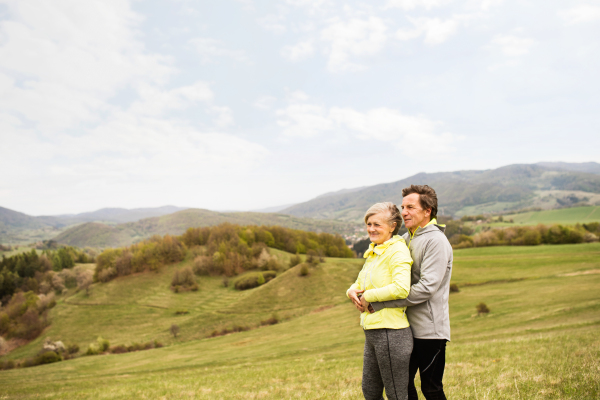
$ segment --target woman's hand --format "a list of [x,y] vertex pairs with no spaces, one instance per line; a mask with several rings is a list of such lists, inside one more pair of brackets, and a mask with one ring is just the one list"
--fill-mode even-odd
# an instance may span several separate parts
[[365,290],[350,289],[348,292],[348,296],[355,306],[359,311],[364,312],[365,309],[363,307],[361,303],[361,298],[358,297],[358,294],[362,294]]

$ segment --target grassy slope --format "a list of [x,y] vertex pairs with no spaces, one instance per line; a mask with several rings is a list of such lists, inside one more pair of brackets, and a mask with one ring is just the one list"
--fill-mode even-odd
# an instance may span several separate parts
[[585,206],[583,207],[579,207],[551,210],[546,210],[508,215],[504,215],[504,219],[513,219],[515,224],[531,225],[542,224],[570,224],[596,222],[600,221],[600,206]]
[[[298,277],[296,270],[290,270],[262,287],[241,293],[220,287],[217,279],[203,279],[199,293],[171,294],[167,288],[173,266],[157,274],[143,274],[96,286],[90,299],[79,294],[59,303],[54,310],[54,323],[46,334],[56,339],[74,340],[82,346],[101,335],[117,344],[158,338],[169,344],[166,348],[122,355],[86,357],[51,365],[0,372],[0,393],[9,398],[33,398],[44,392],[45,398],[146,398],[253,399],[258,398],[359,399],[363,336],[358,325],[358,316],[344,297],[344,291],[359,271],[361,260],[330,259],[305,278]],[[453,281],[461,285],[461,292],[450,296],[453,341],[448,347],[448,363],[445,379],[448,397],[464,399],[597,399],[600,394],[600,296],[597,289],[600,284],[600,244],[556,246],[481,248],[456,251]],[[274,312],[291,318],[281,324],[217,338],[194,340],[218,325],[255,323]],[[474,316],[475,305],[482,301],[490,307],[492,313],[483,317]],[[40,346],[38,341],[13,353],[10,357],[32,354]],[[181,326],[181,338],[169,339],[167,329],[173,321]],[[191,314],[176,317],[173,312],[186,307]],[[109,303],[113,306],[75,305],[75,303]]]

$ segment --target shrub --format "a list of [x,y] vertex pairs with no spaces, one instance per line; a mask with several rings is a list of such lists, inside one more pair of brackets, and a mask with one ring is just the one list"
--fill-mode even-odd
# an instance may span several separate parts
[[154,347],[157,348],[162,348],[164,345],[160,342],[156,340],[154,342]]
[[128,351],[126,346],[122,345],[118,345],[110,348],[110,353],[115,354],[120,354],[125,353]]
[[312,250],[308,250],[307,253],[306,262],[310,264],[314,264],[315,265],[319,263],[320,259],[319,255],[316,251],[311,249]]
[[[57,274],[62,278],[64,286],[67,288],[73,288],[77,286],[77,281],[76,277],[75,272],[69,269],[64,269]],[[53,284],[54,286],[54,281]]]
[[76,279],[77,283],[77,290],[85,290],[89,297],[90,287],[93,282],[93,277],[94,273],[90,270],[86,269],[80,266],[75,268]]
[[204,255],[199,255],[194,259],[193,268],[194,273],[197,275],[211,276],[220,275],[223,273],[223,268],[214,261],[213,257]]
[[289,264],[290,268],[291,268],[301,263],[302,261],[302,260],[299,254],[297,253],[291,257],[290,260]]
[[238,332],[247,331],[251,329],[249,326],[245,326],[235,325],[231,328],[225,328],[220,331],[216,330],[215,330],[211,333],[210,337],[214,337],[226,335],[232,333]]
[[101,338],[103,337],[99,337],[97,338],[98,348],[100,352],[105,352],[109,349],[110,345],[110,343],[108,340]]
[[262,285],[263,284],[275,278],[277,273],[274,271],[264,271],[260,272],[251,272],[239,277],[235,280],[233,284],[236,290],[245,290],[257,287],[261,285],[260,281],[263,281]]
[[127,347],[127,351],[129,352],[138,351],[143,349],[143,345],[140,344],[136,342],[135,342],[128,346]]
[[277,324],[279,321],[279,316],[278,318],[277,314],[273,314],[267,319],[260,322],[261,326],[272,325]]
[[175,324],[172,324],[170,328],[170,333],[174,336],[172,337],[176,338],[180,330],[179,326]]
[[98,280],[101,282],[107,282],[111,280],[118,275],[117,274],[115,268],[110,267],[108,268],[103,270],[98,273]]
[[60,355],[53,351],[47,351],[43,353],[36,357],[35,361],[35,365],[47,364],[62,361],[62,359]]
[[86,352],[86,355],[98,355],[100,352],[97,344],[95,343],[90,343]]
[[299,276],[308,276],[309,274],[309,268],[307,264],[303,264],[300,269],[299,272]]
[[15,368],[15,362],[12,360],[8,360],[1,363],[0,364],[0,369],[7,370]]
[[198,291],[198,287],[193,270],[189,266],[182,269],[175,271],[171,284],[172,290],[176,293],[189,290],[194,291]]
[[0,312],[0,334],[5,334],[9,332],[10,322],[10,318],[7,313],[3,312]]
[[450,287],[449,289],[450,293],[456,293],[460,291],[458,285],[453,283],[449,285],[451,286]]
[[70,354],[74,354],[78,352],[79,352],[80,349],[78,345],[76,344],[69,344],[67,347],[67,353]]
[[452,236],[451,236],[449,240],[453,247],[453,248],[457,249],[473,247],[474,246],[474,242],[472,237],[462,234],[456,234]]
[[476,308],[478,315],[490,313],[490,310],[485,303],[481,302],[476,307]]
[[56,294],[61,294],[62,292],[65,288],[65,281],[63,277],[59,274],[53,273],[51,280],[51,283],[52,287],[55,291]]

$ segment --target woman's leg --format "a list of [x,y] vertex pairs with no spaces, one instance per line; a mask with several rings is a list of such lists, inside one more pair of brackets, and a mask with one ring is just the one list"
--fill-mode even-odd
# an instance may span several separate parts
[[363,394],[366,400],[382,400],[384,387],[383,381],[380,373],[379,366],[375,349],[375,343],[378,339],[377,331],[382,331],[378,329],[376,330],[365,330],[365,341],[363,365],[362,388]]
[[378,363],[380,375],[384,385],[387,396],[389,400],[407,400],[408,396],[408,382],[410,358],[413,347],[413,341],[412,332],[410,328],[404,329],[380,329],[372,330],[371,339]]

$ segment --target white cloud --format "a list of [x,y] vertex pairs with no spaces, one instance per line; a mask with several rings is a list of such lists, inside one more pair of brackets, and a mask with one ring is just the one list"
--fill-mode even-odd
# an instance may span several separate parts
[[267,96],[262,96],[255,100],[253,104],[255,107],[261,109],[266,110],[271,109],[276,102],[277,98],[273,96]]
[[406,115],[397,110],[383,107],[369,110],[363,112],[348,108],[333,107],[328,109],[324,106],[310,103],[306,97],[297,97],[288,107],[277,112],[279,118],[278,123],[283,129],[283,135],[288,136],[308,138],[314,137],[327,133],[345,133],[360,140],[366,140],[392,144],[407,154],[413,154],[415,147],[426,148],[428,152],[441,153],[455,150],[452,145],[463,138],[446,132],[438,133],[442,124],[431,120],[423,116],[416,116]]
[[444,20],[437,18],[428,18],[424,17],[420,18],[414,18],[408,17],[409,21],[413,24],[414,28],[409,30],[401,29],[397,31],[396,36],[399,40],[411,40],[423,35],[425,43],[432,44],[439,44],[444,42],[455,33],[459,24],[459,18],[452,18]]
[[[147,188],[183,184],[199,177],[211,175],[222,176],[237,170],[249,171],[254,166],[260,163],[268,153],[264,147],[235,136],[216,131],[200,131],[183,122],[155,118],[147,116],[136,116],[130,113],[118,113],[112,120],[76,137],[64,134],[57,134],[42,142],[31,131],[23,130],[2,133],[2,143],[14,150],[0,159],[1,170],[18,169],[21,174],[12,174],[3,182],[4,189],[18,191],[22,186],[23,176],[29,176],[28,181],[40,183],[48,180],[58,187],[65,185],[66,192],[82,186],[93,186],[90,190],[96,191],[98,186],[109,184],[117,186],[129,182],[129,191],[136,187]],[[40,168],[40,161],[51,161],[50,168]],[[29,155],[24,159],[23,154]]]
[[334,128],[334,122],[328,117],[326,109],[321,106],[310,104],[291,104],[286,109],[277,111],[277,115],[281,118],[277,122],[283,129],[283,135],[293,137],[302,137],[307,138],[317,136],[324,132],[328,131]]
[[363,65],[352,61],[353,58],[358,57],[372,56],[380,52],[384,47],[387,37],[386,31],[387,29],[385,22],[380,18],[371,16],[367,19],[352,18],[346,21],[337,18],[330,21],[328,26],[321,31],[321,39],[327,43],[328,64],[327,64],[329,72],[350,71],[355,71],[364,69]]
[[282,49],[281,54],[284,58],[290,61],[295,62],[311,57],[314,53],[314,49],[313,45],[311,41],[298,42],[300,43],[293,45],[287,45]]
[[[10,20],[0,20],[0,144],[12,150],[0,156],[0,170],[20,171],[3,178],[2,188],[3,200],[22,203],[34,207],[40,192],[44,195],[44,205],[54,202],[54,207],[88,193],[104,202],[119,188],[123,193],[136,193],[136,202],[157,187],[189,187],[189,182],[200,177],[230,176],[249,172],[270,153],[262,146],[221,130],[233,125],[233,112],[229,107],[213,104],[214,93],[209,84],[202,80],[178,87],[168,87],[169,78],[175,71],[168,58],[147,52],[140,40],[138,25],[141,20],[123,1],[64,1],[8,2]],[[171,112],[199,104],[202,110],[214,118],[212,127],[199,129],[180,117],[172,117]],[[117,104],[112,98],[122,90],[136,97],[128,104]],[[210,56],[242,57],[237,53],[232,53],[208,46]],[[24,180],[40,191],[33,196],[23,185]]]
[[208,109],[208,111],[211,114],[215,115],[214,121],[214,125],[218,128],[225,128],[233,125],[234,123],[233,112],[229,107],[224,107],[214,106]]
[[521,37],[514,35],[495,35],[492,40],[490,48],[499,48],[503,55],[510,57],[517,57],[522,56],[529,53],[531,47],[535,45],[536,41],[534,39],[525,37]]
[[563,10],[558,12],[559,17],[563,19],[567,25],[573,25],[592,22],[600,20],[600,6],[588,4],[582,4],[567,10]]
[[285,33],[287,29],[285,22],[285,16],[283,12],[279,14],[269,14],[261,18],[257,19],[257,23],[265,29],[274,33],[279,34]]
[[249,59],[245,52],[241,50],[232,50],[224,48],[220,41],[210,38],[196,38],[188,40],[188,43],[193,46],[201,57],[203,62],[206,63],[214,62],[216,58],[229,58],[239,62],[248,63]]
[[34,2],[18,1],[7,2],[9,14],[13,19],[0,21],[0,36],[4,37],[0,45],[0,81],[4,91],[0,99],[0,109],[17,114],[36,124],[47,131],[67,128],[79,122],[97,120],[99,113],[109,109],[107,101],[120,90],[135,82],[163,83],[173,71],[168,58],[145,52],[143,45],[137,37],[137,29],[140,19],[129,7],[127,3],[119,1],[47,1]]
[[192,85],[182,87],[166,91],[151,85],[139,85],[138,92],[140,99],[134,102],[129,109],[132,113],[157,116],[162,115],[167,111],[185,108],[196,102],[210,102],[213,98],[213,93],[207,82],[200,81]]
[[404,10],[412,10],[416,8],[423,8],[429,10],[443,6],[452,2],[452,0],[389,0],[387,4],[387,8],[400,8]]
[[305,9],[309,15],[322,15],[330,8],[334,5],[334,2],[330,0],[287,0],[286,3],[292,6],[300,7]]

